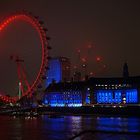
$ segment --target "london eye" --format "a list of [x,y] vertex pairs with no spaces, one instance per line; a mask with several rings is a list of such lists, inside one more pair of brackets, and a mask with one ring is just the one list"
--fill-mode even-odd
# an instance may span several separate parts
[[[7,28],[10,24],[16,22],[16,21],[25,22],[31,26],[33,27],[34,31],[38,34],[38,38],[40,42],[40,45],[38,46],[41,51],[40,56],[40,63],[39,68],[36,72],[36,74],[33,80],[29,81],[28,78],[27,74],[26,72],[28,71],[24,63],[24,57],[23,57],[19,54],[12,54],[9,56],[11,60],[15,62],[16,63],[15,68],[16,66],[16,70],[15,72],[17,76],[16,82],[17,80],[18,82],[18,91],[21,97],[17,94],[13,96],[0,95],[0,99],[5,102],[15,102],[24,96],[32,96],[35,91],[39,88],[41,88],[42,84],[45,79],[46,70],[48,69],[48,59],[50,58],[49,55],[48,50],[52,48],[49,45],[48,40],[50,39],[47,35],[47,30],[44,26],[44,25],[43,21],[39,20],[39,17],[34,16],[30,13],[25,11],[21,11],[13,14],[4,19],[0,24],[0,34],[2,34],[3,30]],[[7,93],[6,93],[4,94],[9,94]],[[33,68],[32,71],[34,70]],[[20,49],[20,46],[19,47]]]

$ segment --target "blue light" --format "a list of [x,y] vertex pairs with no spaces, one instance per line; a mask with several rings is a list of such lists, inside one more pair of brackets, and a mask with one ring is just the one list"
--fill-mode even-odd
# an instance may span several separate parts
[[74,91],[70,91],[72,92],[57,92],[46,94],[45,97],[44,104],[49,105],[53,107],[65,107],[63,106],[72,107],[78,107],[82,106],[82,96],[81,92],[77,91],[78,92]]
[[86,104],[90,104],[90,94],[89,90],[87,90],[86,95],[86,99],[85,100]]
[[134,90],[126,90],[126,103],[137,103],[138,101],[138,93],[136,89],[132,89]]
[[60,82],[62,79],[62,75],[61,64],[59,59],[51,59],[49,62],[49,69],[47,73],[47,78],[46,83],[47,87],[51,82],[52,84],[52,80],[55,80],[56,83]]
[[121,91],[115,91],[115,97],[114,102],[117,103],[121,103],[122,102],[122,98],[121,94],[122,96]]
[[[135,89],[131,89],[129,90],[99,90],[96,92],[97,98],[97,103],[105,103],[103,104],[113,103],[117,104],[122,103],[122,99],[125,97],[126,101],[126,103],[138,103],[138,91]],[[122,97],[122,93],[126,93],[123,95],[124,97]]]
[[121,103],[122,99],[121,95],[121,91],[115,90],[116,91],[112,90],[99,90],[96,92],[97,98],[97,103],[107,103],[105,104],[112,103]]

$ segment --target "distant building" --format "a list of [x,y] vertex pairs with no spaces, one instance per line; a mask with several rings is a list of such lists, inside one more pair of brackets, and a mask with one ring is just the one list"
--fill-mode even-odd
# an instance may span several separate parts
[[47,87],[50,83],[54,82],[55,83],[66,81],[70,81],[70,74],[71,64],[69,58],[63,57],[55,57],[57,58],[53,58],[50,60],[48,66],[49,64],[49,69],[47,73],[47,78],[46,83]]
[[124,106],[139,105],[140,103],[140,78],[139,76],[137,77],[133,77],[123,78],[125,77],[117,78],[91,78],[87,81],[74,82],[66,83],[62,83],[52,84],[46,89],[46,93],[44,97],[44,104],[51,106],[62,106],[75,107],[88,105],[89,106],[97,105],[106,106]]
[[70,81],[71,75],[71,66],[70,59],[65,57],[60,57],[59,60],[61,64],[61,69],[62,67],[61,71],[62,69],[62,81]]
[[91,100],[90,101],[91,104],[106,105],[112,105],[110,106],[118,105],[118,106],[139,104],[140,102],[140,78],[138,75],[137,77],[133,77],[123,78],[125,77],[117,78],[91,78],[89,81],[90,84],[88,84],[93,86],[90,86],[91,91],[92,91],[90,95]]

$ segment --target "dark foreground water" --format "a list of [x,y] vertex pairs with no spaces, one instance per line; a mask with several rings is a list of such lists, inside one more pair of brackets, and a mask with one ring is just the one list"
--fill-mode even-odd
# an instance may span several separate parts
[[[65,116],[61,118],[50,118],[49,119],[47,115],[43,116],[38,117],[40,118],[29,119],[21,118],[16,118],[5,116],[0,116],[0,140],[68,140],[80,132],[86,130],[97,130],[110,131],[121,132],[119,131],[130,132],[140,132],[140,118],[121,118],[107,117],[79,116]],[[75,139],[73,140],[140,140],[140,135],[130,134],[130,133],[123,135],[125,134],[118,134],[106,133],[98,132],[100,133],[90,134],[86,134]]]

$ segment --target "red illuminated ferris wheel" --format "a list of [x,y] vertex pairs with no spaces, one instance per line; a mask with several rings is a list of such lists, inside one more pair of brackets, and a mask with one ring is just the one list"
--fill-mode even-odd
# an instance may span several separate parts
[[[40,21],[38,17],[32,15],[32,14],[25,11],[20,11],[20,12],[12,14],[11,16],[7,17],[4,21],[0,23],[0,33],[2,32],[4,28],[5,28],[11,23],[17,20],[21,20],[26,22],[30,24],[35,30],[38,34],[41,45],[39,47],[41,46],[41,62],[39,70],[36,77],[32,83],[30,84],[27,79],[25,71],[23,65],[24,61],[24,57],[23,59],[18,56],[11,56],[11,59],[15,61],[17,65],[17,73],[19,82],[19,86],[21,93],[22,91],[22,96],[26,96],[31,95],[40,87],[42,83],[45,78],[45,73],[48,68],[48,59],[50,58],[48,54],[48,50],[51,49],[51,48],[48,43],[48,41],[50,38],[46,35],[47,29],[43,27],[43,21]],[[13,97],[9,97],[2,95],[0,95],[0,99],[4,101],[5,102],[15,102],[20,99],[19,98],[18,96]]]

